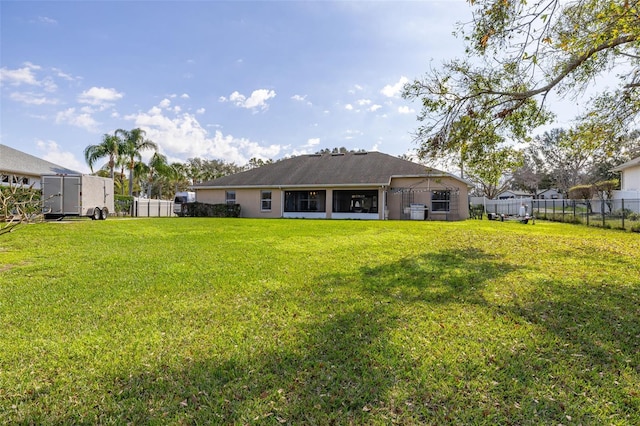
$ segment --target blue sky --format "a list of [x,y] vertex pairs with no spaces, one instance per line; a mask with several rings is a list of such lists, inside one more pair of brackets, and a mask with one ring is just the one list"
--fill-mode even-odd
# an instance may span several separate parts
[[401,84],[422,75],[428,68],[463,53],[462,41],[454,38],[455,23],[470,20],[470,7],[462,0],[427,0],[418,2],[304,1],[217,1],[1,1],[0,6],[1,143],[79,171],[89,172],[82,153],[87,145],[100,143],[103,134],[119,129],[143,128],[170,161],[185,161],[189,158],[222,159],[243,166],[250,158],[275,159],[341,146],[351,149],[377,150],[396,156],[415,149],[412,137],[419,105],[400,98]]

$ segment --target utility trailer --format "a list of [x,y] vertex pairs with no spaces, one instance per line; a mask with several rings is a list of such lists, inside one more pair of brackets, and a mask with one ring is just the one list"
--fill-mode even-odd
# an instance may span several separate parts
[[46,219],[74,216],[89,217],[94,220],[105,220],[109,213],[114,211],[114,184],[113,179],[89,175],[73,174],[58,174],[54,175],[43,175],[41,179],[42,187],[43,212]]

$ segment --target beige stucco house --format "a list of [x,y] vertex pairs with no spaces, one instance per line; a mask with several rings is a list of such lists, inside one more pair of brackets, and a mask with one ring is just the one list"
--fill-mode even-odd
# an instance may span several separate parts
[[454,175],[379,152],[348,152],[350,153],[302,155],[278,161],[261,167],[191,186],[198,202],[213,204],[239,204],[241,208],[241,217],[264,218],[376,219],[395,219],[461,220],[469,218],[468,199],[469,183]]

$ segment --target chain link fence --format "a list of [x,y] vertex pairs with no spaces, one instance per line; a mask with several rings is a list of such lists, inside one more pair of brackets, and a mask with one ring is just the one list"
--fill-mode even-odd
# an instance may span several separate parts
[[527,214],[537,219],[555,221],[612,229],[624,229],[640,233],[640,199],[577,200],[569,199],[533,199],[529,198],[500,200],[493,200],[478,198],[472,198],[470,211],[503,216],[516,216],[521,214],[523,206]]

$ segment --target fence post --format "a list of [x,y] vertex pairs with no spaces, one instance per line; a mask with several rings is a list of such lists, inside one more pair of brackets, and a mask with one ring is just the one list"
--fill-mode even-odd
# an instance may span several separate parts
[[624,203],[624,199],[625,198],[621,199],[621,203],[622,219],[622,228],[625,229],[625,210]]
[[606,224],[605,219],[605,203],[603,198],[601,201],[601,205],[602,223],[602,227],[604,228]]
[[590,200],[586,200],[586,222],[588,227],[589,225],[589,217],[590,217],[589,213],[591,210]]
[[565,201],[563,198],[562,203],[562,222],[565,223]]

